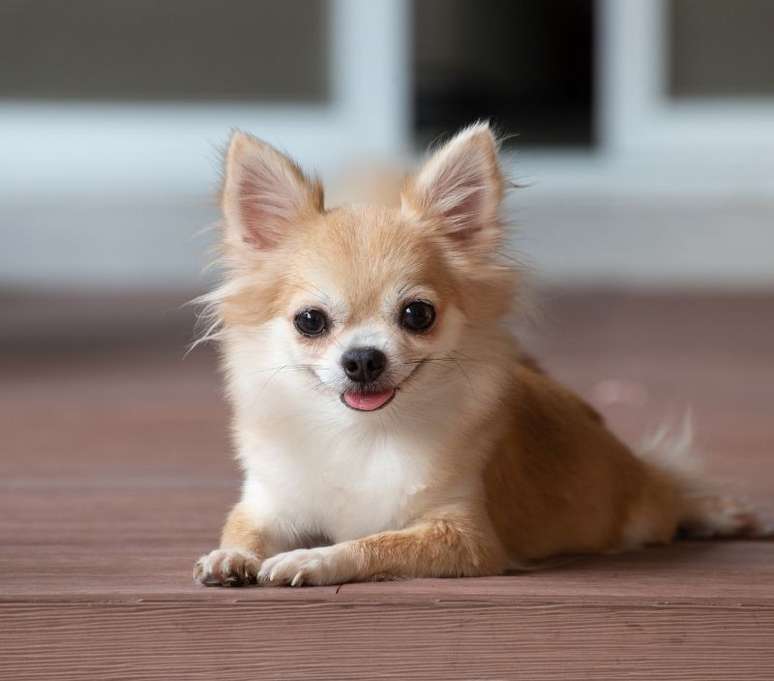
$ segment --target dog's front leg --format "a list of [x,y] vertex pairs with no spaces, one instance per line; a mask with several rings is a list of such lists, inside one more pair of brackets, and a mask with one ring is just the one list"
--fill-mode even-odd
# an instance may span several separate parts
[[402,530],[386,531],[359,539],[311,549],[299,549],[276,555],[263,562],[258,577],[259,583],[290,586],[337,584],[353,581],[418,577],[455,577],[500,574],[506,566],[505,552],[490,526],[489,519],[482,514],[470,515],[443,515],[426,518]]
[[257,521],[240,503],[233,508],[227,519],[222,532],[220,547],[202,556],[195,564],[193,574],[194,580],[207,586],[240,586],[256,583],[263,559],[289,548],[291,542],[283,541],[276,528],[269,524],[265,526]]

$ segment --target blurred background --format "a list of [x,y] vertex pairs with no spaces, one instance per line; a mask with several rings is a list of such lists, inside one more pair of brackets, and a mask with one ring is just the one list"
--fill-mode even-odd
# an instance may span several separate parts
[[196,292],[209,284],[202,271],[216,233],[204,231],[217,217],[213,197],[219,178],[219,154],[232,127],[241,127],[278,145],[333,183],[352,162],[409,162],[432,142],[475,119],[488,118],[509,135],[504,161],[513,177],[528,187],[511,197],[519,247],[548,284],[632,286],[766,287],[774,285],[774,45],[774,3],[764,0],[562,0],[373,0],[165,0],[5,0],[0,3],[0,205],[0,289],[6,295],[24,293]]
[[[53,0],[0,0],[0,494],[0,547],[17,540],[38,548],[22,569],[2,568],[27,586],[38,571],[69,575],[40,557],[54,557],[95,584],[132,566],[151,582],[160,563],[147,552],[152,540],[172,583],[188,575],[192,558],[211,547],[240,483],[229,453],[227,418],[213,347],[201,347],[187,355],[196,312],[183,304],[211,286],[218,270],[205,270],[215,243],[220,156],[232,127],[243,128],[289,152],[346,198],[344,178],[364,164],[410,166],[432,143],[471,121],[487,117],[507,135],[502,164],[522,187],[509,196],[517,254],[535,273],[538,322],[528,328],[528,345],[555,375],[601,409],[615,430],[632,443],[657,424],[693,409],[699,448],[706,451],[714,472],[744,482],[748,493],[771,502],[774,465],[774,1],[756,0]],[[121,561],[90,560],[84,569],[79,546],[114,545]]]

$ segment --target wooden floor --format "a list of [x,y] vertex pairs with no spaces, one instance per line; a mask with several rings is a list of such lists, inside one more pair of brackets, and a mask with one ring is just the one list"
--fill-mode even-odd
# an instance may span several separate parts
[[[2,679],[454,679],[774,679],[774,542],[692,542],[625,555],[576,558],[543,572],[483,579],[429,580],[298,589],[207,589],[193,585],[190,574],[194,558],[215,545],[226,509],[238,498],[239,477],[227,441],[227,419],[212,351],[199,350],[185,358],[178,336],[167,330],[80,346],[70,340],[59,353],[51,343],[12,344],[0,357],[0,674]],[[600,406],[617,432],[632,442],[667,418],[678,420],[690,404],[701,449],[712,472],[761,506],[774,507],[774,296],[571,294],[545,294],[542,318],[528,341],[555,374]]]

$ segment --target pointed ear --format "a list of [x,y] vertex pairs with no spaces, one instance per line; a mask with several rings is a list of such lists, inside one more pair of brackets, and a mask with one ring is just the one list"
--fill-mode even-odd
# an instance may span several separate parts
[[497,159],[497,143],[487,123],[478,123],[463,130],[430,157],[414,177],[410,179],[402,195],[402,211],[434,219],[442,232],[460,250],[480,251],[494,248],[502,233],[498,218],[498,212],[504,191],[504,181]]
[[237,243],[247,243],[258,249],[270,249],[276,245],[293,225],[303,218],[323,210],[323,193],[319,182],[309,180],[294,162],[267,143],[237,130],[231,138],[225,161],[225,176],[222,193],[222,209],[226,225],[226,238],[233,239]]

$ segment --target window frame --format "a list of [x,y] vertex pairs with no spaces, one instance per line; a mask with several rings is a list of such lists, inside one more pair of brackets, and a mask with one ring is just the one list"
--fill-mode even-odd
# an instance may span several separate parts
[[0,195],[35,196],[42,192],[63,195],[94,194],[120,187],[123,192],[144,194],[209,192],[216,183],[217,152],[224,146],[231,128],[240,128],[267,139],[304,162],[325,172],[356,156],[375,157],[405,153],[410,140],[408,59],[408,0],[329,0],[331,92],[327,103],[215,102],[176,103],[162,102],[50,102],[18,99],[0,101],[0,141],[4,163],[0,165]]
[[670,98],[668,91],[668,63],[669,15],[668,0],[599,0],[598,9],[597,77],[599,98],[597,104],[599,137],[604,150],[617,154],[688,153],[699,156],[732,152],[736,156],[758,156],[774,150],[774,98]]

